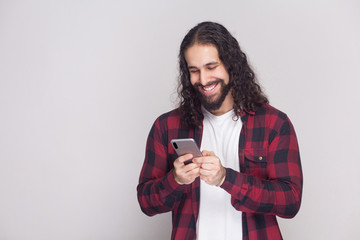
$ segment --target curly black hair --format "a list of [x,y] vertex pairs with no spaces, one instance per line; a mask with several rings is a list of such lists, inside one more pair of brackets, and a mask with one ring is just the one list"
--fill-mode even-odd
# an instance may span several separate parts
[[241,51],[240,47],[237,41],[228,31],[225,27],[217,23],[211,22],[202,22],[190,30],[184,38],[180,46],[179,61],[179,79],[178,92],[180,100],[179,107],[183,122],[189,127],[200,127],[203,116],[200,108],[201,104],[200,100],[197,95],[195,90],[190,81],[190,75],[185,57],[185,53],[187,49],[195,44],[208,45],[212,45],[216,47],[220,58],[226,69],[230,78],[231,92],[234,102],[233,108],[237,117],[240,117],[240,113],[243,108],[249,111],[255,111],[261,106],[269,102],[257,81],[255,74],[249,65],[245,53]]

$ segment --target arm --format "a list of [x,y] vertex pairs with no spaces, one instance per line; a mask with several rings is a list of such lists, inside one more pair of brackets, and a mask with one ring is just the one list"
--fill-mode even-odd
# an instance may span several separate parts
[[271,214],[277,215],[281,217],[288,218],[294,217],[300,208],[302,189],[302,173],[298,145],[294,129],[289,119],[285,119],[276,135],[268,147],[267,156],[267,164],[266,169],[267,179],[258,178],[248,174],[240,173],[229,168],[226,169],[226,175],[225,180],[221,187],[231,194],[232,198],[232,204],[237,210],[250,213]]
[[146,149],[146,154],[137,189],[138,200],[141,208],[144,213],[151,216],[156,214],[173,210],[176,208],[182,199],[183,194],[190,185],[199,175],[199,166],[193,163],[185,165],[184,162],[193,158],[192,154],[187,154],[179,157],[172,163],[169,157],[167,150],[168,139],[163,138],[164,134],[160,126],[159,119],[154,124],[149,134]]
[[171,211],[176,204],[180,199],[185,189],[185,186],[179,184],[175,181],[173,173],[173,168],[169,165],[167,149],[167,143],[162,141],[161,135],[160,122],[158,118],[155,122],[150,131],[147,141],[145,158],[139,179],[139,183],[137,187],[137,196],[142,211],[147,215],[152,216],[159,213]]

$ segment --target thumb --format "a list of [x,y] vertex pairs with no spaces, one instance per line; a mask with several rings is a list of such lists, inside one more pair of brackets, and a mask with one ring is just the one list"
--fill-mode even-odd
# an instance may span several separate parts
[[205,150],[203,150],[202,153],[203,156],[215,156],[214,152]]

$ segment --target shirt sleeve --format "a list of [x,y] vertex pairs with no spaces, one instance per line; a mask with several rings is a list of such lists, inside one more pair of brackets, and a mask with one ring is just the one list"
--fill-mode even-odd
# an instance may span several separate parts
[[167,160],[167,141],[163,140],[161,130],[159,118],[157,119],[151,129],[147,140],[145,158],[139,179],[139,183],[137,187],[137,196],[142,211],[147,215],[152,216],[161,213],[173,210],[180,201],[185,189],[185,185],[180,185],[175,181],[173,173],[173,165]]
[[267,159],[266,172],[267,178],[265,179],[254,176],[250,174],[241,173],[229,168],[226,169],[226,175],[225,180],[221,187],[232,195],[231,199],[233,207],[238,210],[249,213],[268,214],[276,215],[285,218],[291,218],[295,216],[300,208],[303,178],[302,174],[298,144],[295,132],[290,120],[287,117],[283,122],[272,141],[268,146],[266,158]]

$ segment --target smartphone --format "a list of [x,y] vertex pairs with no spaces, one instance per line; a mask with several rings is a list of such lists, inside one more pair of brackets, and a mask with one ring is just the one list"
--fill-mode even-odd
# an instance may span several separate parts
[[[173,139],[170,141],[174,149],[178,156],[181,156],[190,153],[192,154],[194,158],[196,157],[200,157],[203,155],[202,154],[196,143],[194,139],[190,138],[185,138],[187,139]],[[188,160],[183,163],[186,165],[192,162],[192,159]]]

